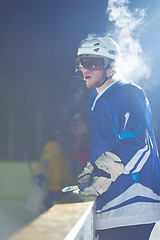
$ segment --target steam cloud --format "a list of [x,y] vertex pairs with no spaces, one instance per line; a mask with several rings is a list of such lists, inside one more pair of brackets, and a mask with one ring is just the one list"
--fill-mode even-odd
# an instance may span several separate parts
[[129,10],[128,6],[129,0],[108,0],[108,6],[106,12],[109,16],[109,21],[115,24],[114,38],[119,45],[121,56],[118,63],[118,72],[120,71],[122,75],[125,79],[127,81],[137,82],[145,78],[148,78],[150,74],[150,70],[146,59],[142,52],[142,49],[140,43],[138,34],[139,30],[143,31],[144,27],[144,19],[146,15],[146,11],[143,9],[135,9],[133,13]]

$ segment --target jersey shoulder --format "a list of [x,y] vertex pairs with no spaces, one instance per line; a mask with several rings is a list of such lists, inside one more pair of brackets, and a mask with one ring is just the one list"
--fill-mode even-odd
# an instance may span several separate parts
[[130,99],[143,98],[144,100],[145,96],[146,98],[144,90],[139,86],[134,83],[121,81],[118,81],[108,92],[108,93],[106,92],[104,96],[107,97],[108,94],[108,97],[114,97],[116,101],[121,101],[123,99],[125,100]]

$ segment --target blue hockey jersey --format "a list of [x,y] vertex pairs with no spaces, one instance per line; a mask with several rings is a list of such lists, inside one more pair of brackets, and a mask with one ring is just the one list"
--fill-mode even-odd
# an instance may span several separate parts
[[116,179],[105,193],[98,197],[96,201],[96,220],[97,230],[123,226],[150,223],[160,220],[160,164],[151,121],[151,112],[149,103],[143,90],[135,84],[118,81],[107,87],[99,96],[95,90],[89,100],[90,132],[90,163],[95,162],[104,152],[109,151],[120,157],[125,167],[124,173]]

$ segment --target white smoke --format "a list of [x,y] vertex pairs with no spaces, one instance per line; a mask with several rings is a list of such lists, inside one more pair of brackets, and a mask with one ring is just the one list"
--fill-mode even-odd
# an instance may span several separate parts
[[146,15],[146,11],[143,9],[135,9],[133,13],[129,10],[128,6],[129,0],[108,0],[108,5],[106,13],[109,15],[109,21],[115,23],[114,38],[119,45],[121,56],[118,63],[118,69],[126,80],[129,81],[137,82],[143,78],[148,78],[150,74],[150,70],[146,58],[143,53],[139,39],[140,32],[144,31],[144,19]]

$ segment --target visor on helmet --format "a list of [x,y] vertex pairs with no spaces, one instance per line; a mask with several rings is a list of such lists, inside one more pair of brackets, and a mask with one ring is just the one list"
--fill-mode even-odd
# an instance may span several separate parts
[[105,69],[105,62],[103,58],[87,57],[78,57],[76,61],[76,70],[81,70],[81,72],[83,67],[88,69],[89,70],[101,70]]

